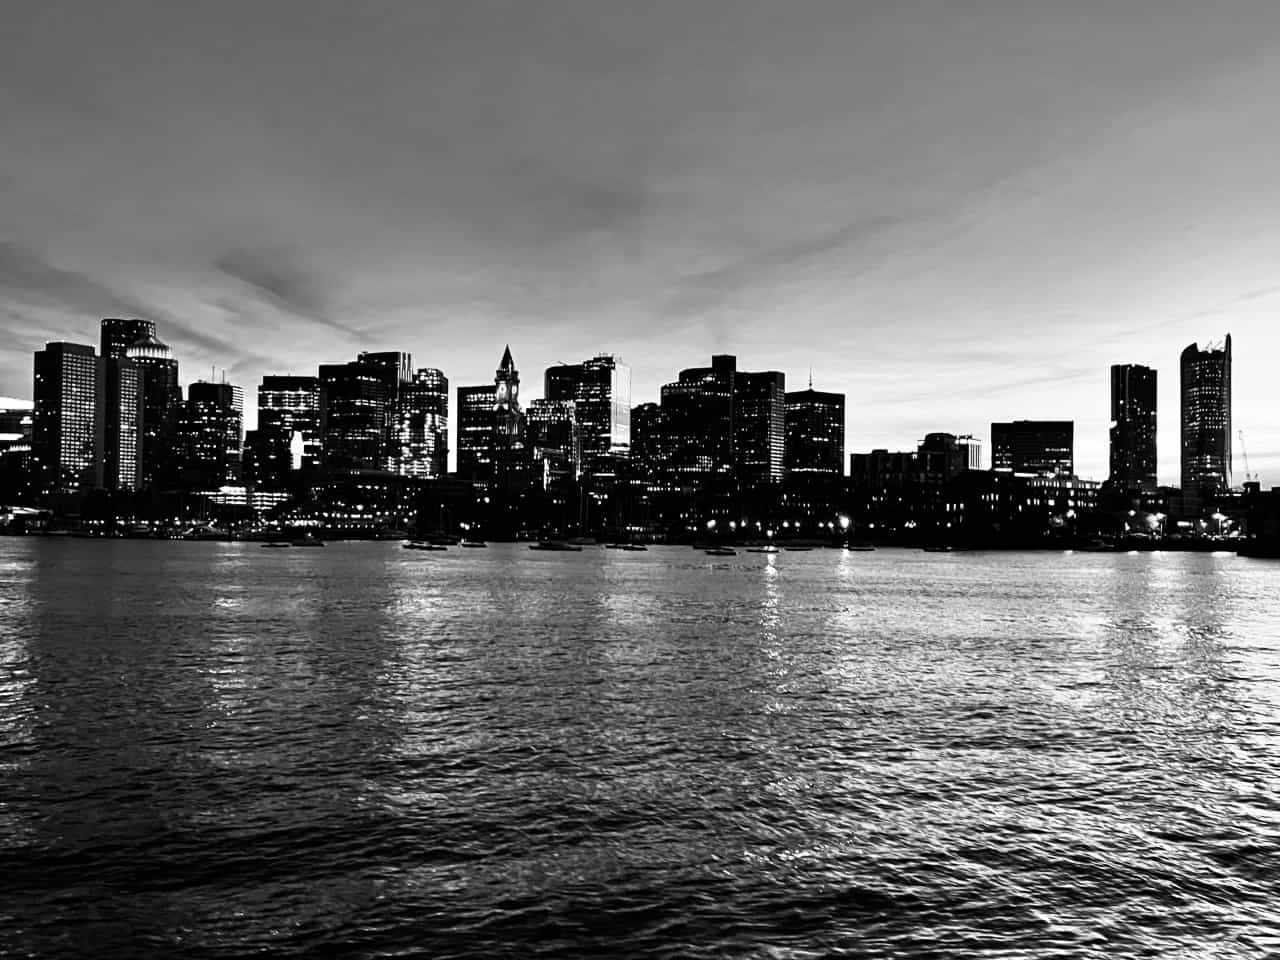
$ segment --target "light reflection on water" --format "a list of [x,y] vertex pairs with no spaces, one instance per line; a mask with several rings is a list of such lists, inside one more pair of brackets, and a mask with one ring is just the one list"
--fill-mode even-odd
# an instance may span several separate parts
[[538,555],[516,545],[418,556],[393,544],[334,544],[322,550],[263,551],[252,544],[0,541],[0,949],[66,956],[371,954],[412,947],[427,955],[831,955],[1135,955],[1267,956],[1280,923],[1280,814],[1274,758],[1280,742],[1280,566],[1227,556],[1174,554],[928,554],[904,551],[749,554],[714,560],[683,547]]

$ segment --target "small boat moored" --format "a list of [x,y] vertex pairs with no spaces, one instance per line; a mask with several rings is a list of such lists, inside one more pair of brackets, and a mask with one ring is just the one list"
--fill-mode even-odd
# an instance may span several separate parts
[[738,552],[734,549],[729,547],[713,547],[705,549],[705,554],[711,556],[736,556]]
[[549,540],[544,540],[528,546],[530,550],[534,550],[558,552],[581,552],[583,547],[563,541]]

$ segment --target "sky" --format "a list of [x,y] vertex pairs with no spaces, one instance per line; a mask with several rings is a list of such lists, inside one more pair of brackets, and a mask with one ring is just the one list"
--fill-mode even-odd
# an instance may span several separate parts
[[1280,354],[1280,122],[1280,5],[1271,0],[880,0],[677,0],[183,2],[8,0],[0,65],[0,394],[30,397],[32,353],[50,339],[96,343],[101,316],[149,317],[180,358],[183,383],[215,373],[246,387],[248,427],[254,424],[253,393],[263,373],[308,373],[366,350],[405,350],[458,385],[488,382],[509,342],[529,399],[540,396],[543,369],[609,351],[633,367],[633,403],[658,399],[660,386],[716,352],[736,353],[740,369],[782,369],[791,389],[813,385],[847,394],[847,451],[912,448],[929,431],[975,434],[987,449],[993,419],[1075,419],[1077,472],[1106,478],[1110,363],[1147,363],[1160,371],[1160,480],[1178,482],[1178,354],[1188,344],[1234,335],[1234,422],[1265,485],[1280,484],[1280,414],[1275,370]]

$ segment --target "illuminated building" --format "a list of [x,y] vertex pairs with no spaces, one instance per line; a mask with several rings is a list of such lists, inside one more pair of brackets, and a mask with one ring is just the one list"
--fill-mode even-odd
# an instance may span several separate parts
[[214,488],[239,482],[243,411],[242,390],[229,384],[198,381],[188,387],[188,398],[179,410],[177,434],[179,457],[179,472],[184,485],[191,488]]
[[577,364],[563,364],[546,369],[544,384],[545,400],[574,403],[576,421],[581,434],[581,476],[588,481],[609,481],[617,476],[620,461],[628,457],[631,441],[631,369],[618,357],[605,353]]
[[678,380],[661,387],[661,408],[665,474],[674,484],[690,487],[723,497],[733,493],[734,451],[734,389],[736,373],[736,358],[730,355],[715,355],[709,368],[688,368],[680,372]]
[[328,364],[319,366],[323,456],[326,466],[337,469],[385,470],[389,415],[398,389],[399,366],[361,360],[340,364]]
[[1157,485],[1157,371],[1142,365],[1123,364],[1111,366],[1111,411],[1109,473],[1110,484],[1122,490],[1155,489]]
[[457,394],[458,437],[457,470],[459,476],[479,486],[486,486],[492,482],[495,421],[494,413],[495,391],[492,385],[458,387]]
[[97,385],[97,360],[93,346],[62,342],[52,342],[34,354],[34,367],[31,466],[38,490],[45,494],[69,494],[85,492],[95,484],[95,416]]
[[735,376],[733,406],[735,471],[740,489],[750,490],[782,482],[785,471],[786,405],[785,374],[775,371],[753,373],[740,371]]
[[101,356],[97,360],[95,419],[95,456],[96,486],[109,490],[132,491],[140,486],[143,415],[143,372],[134,362],[122,357]]
[[424,368],[417,371],[410,382],[400,385],[394,408],[390,445],[389,469],[398,475],[422,478],[443,477],[447,471],[448,443],[449,381],[439,369]]
[[[290,455],[285,471],[300,469],[313,470],[321,466],[323,454],[322,443],[323,432],[321,386],[318,376],[267,375],[263,377],[258,390],[258,428],[256,442],[266,450],[278,451],[281,447],[290,452],[297,437],[302,443],[301,455],[295,463]],[[273,481],[280,480],[278,466],[268,471]],[[273,454],[269,459],[280,465],[280,458]]]
[[144,486],[166,486],[172,481],[173,459],[170,453],[179,405],[182,401],[178,363],[171,350],[151,332],[126,347],[126,357],[140,368],[142,388],[142,429],[140,482]]
[[156,326],[153,321],[137,319],[105,318],[101,321],[100,332],[100,344],[99,353],[101,357],[111,359],[125,359],[128,355],[128,347],[141,340],[156,337]]
[[1181,481],[1183,494],[1194,497],[1210,496],[1228,491],[1231,480],[1232,453],[1231,434],[1231,338],[1228,334],[1221,348],[1210,346],[1202,350],[1195,344],[1188,345],[1181,355]]
[[1070,477],[1074,475],[1074,421],[1034,421],[1024,420],[1009,422],[996,422],[991,425],[993,469],[1046,477]]
[[542,399],[531,402],[526,412],[526,425],[528,445],[532,455],[535,479],[544,490],[556,485],[576,481],[579,475],[581,451],[581,435],[574,402]]
[[844,469],[845,398],[843,394],[815,391],[811,386],[805,390],[786,393],[785,434],[786,471],[789,475],[808,474],[841,477]]

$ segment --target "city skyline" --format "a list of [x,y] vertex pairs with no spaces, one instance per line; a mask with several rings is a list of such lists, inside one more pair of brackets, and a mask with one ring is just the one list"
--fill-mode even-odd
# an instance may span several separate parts
[[[1176,411],[1178,350],[1232,333],[1236,338],[1234,428],[1245,432],[1251,467],[1267,485],[1280,479],[1280,434],[1267,362],[1280,348],[1280,294],[1269,255],[1280,203],[1269,168],[1275,136],[1261,123],[1280,88],[1270,64],[1280,26],[1274,4],[1241,2],[1213,8],[1179,1],[1107,7],[989,3],[965,12],[938,5],[698,5],[542,4],[536,10],[479,3],[461,9],[385,8],[376,19],[321,1],[308,6],[305,31],[285,9],[31,6],[9,19],[15,55],[0,66],[11,148],[0,161],[6,227],[0,238],[0,393],[25,396],[30,355],[48,340],[83,341],[94,318],[113,315],[156,320],[189,374],[215,366],[249,389],[266,374],[302,373],[366,350],[406,350],[458,383],[484,383],[495,348],[508,341],[529,371],[610,351],[632,365],[634,403],[656,400],[679,358],[734,352],[750,369],[775,368],[848,396],[847,449],[902,448],[939,429],[986,436],[991,421],[1073,418],[1081,475],[1107,475],[1107,369],[1120,362],[1160,369],[1160,411]],[[1158,480],[1178,483],[1178,447],[1163,429]],[[274,364],[287,344],[293,366]]]

